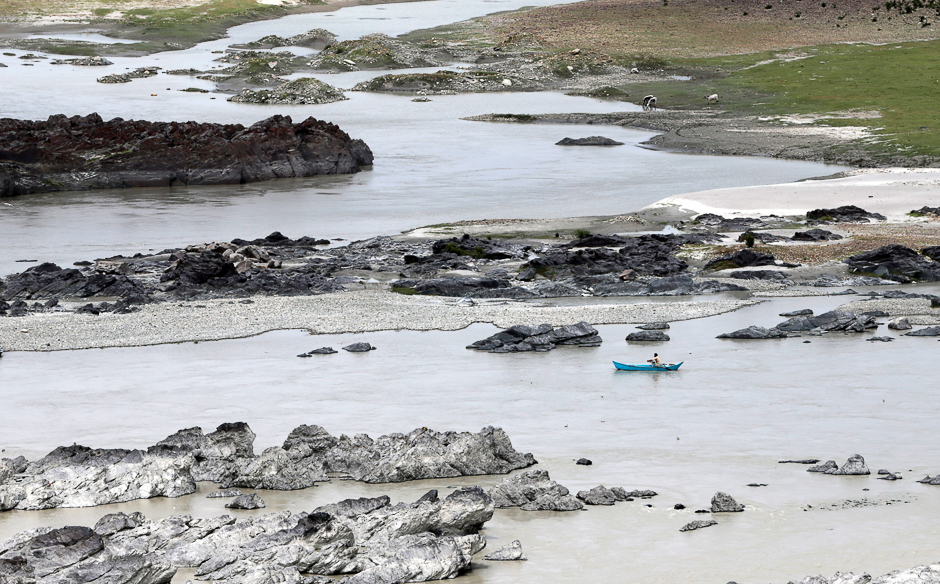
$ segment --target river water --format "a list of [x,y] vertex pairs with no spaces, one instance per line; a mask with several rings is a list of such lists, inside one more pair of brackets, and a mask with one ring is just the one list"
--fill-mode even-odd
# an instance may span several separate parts
[[[4,456],[40,457],[56,446],[76,442],[96,447],[144,447],[183,427],[246,420],[258,435],[256,451],[278,443],[298,424],[320,424],[333,433],[384,434],[425,426],[441,430],[476,431],[487,424],[504,427],[519,450],[531,451],[554,478],[574,491],[601,484],[657,490],[658,498],[570,514],[499,511],[485,530],[491,549],[519,538],[530,561],[517,563],[476,562],[463,582],[496,584],[508,582],[783,582],[812,573],[849,569],[878,573],[938,560],[938,491],[913,480],[940,471],[940,445],[932,438],[938,407],[928,380],[938,373],[935,340],[900,337],[893,343],[869,344],[859,335],[748,343],[713,339],[715,335],[751,324],[773,325],[782,311],[809,307],[820,313],[843,302],[838,298],[776,299],[726,315],[673,324],[669,345],[626,347],[621,340],[633,326],[598,326],[605,343],[596,349],[563,348],[546,354],[494,355],[467,352],[464,345],[493,333],[493,327],[479,324],[458,332],[390,332],[312,337],[301,331],[279,331],[248,339],[136,348],[39,353],[7,353],[0,361],[0,446]],[[290,236],[359,238],[460,219],[568,216],[627,213],[669,195],[706,189],[785,182],[835,172],[837,167],[754,158],[691,156],[650,151],[636,146],[652,134],[619,128],[482,124],[458,119],[480,113],[607,112],[634,106],[552,93],[446,96],[415,104],[408,97],[349,93],[350,101],[320,106],[270,107],[227,103],[222,97],[174,91],[205,82],[164,75],[117,86],[94,83],[103,70],[23,62],[4,55],[3,84],[3,116],[40,119],[57,112],[131,118],[251,123],[275,113],[326,118],[371,145],[377,156],[374,168],[356,175],[279,181],[239,186],[61,193],[4,200],[0,208],[0,274],[24,269],[18,258],[70,262],[233,237],[255,238],[278,229]],[[400,33],[523,5],[521,1],[441,1],[352,8],[247,25],[231,30],[231,39],[141,59],[117,59],[107,72],[141,66],[210,67],[213,50],[269,34],[290,35],[320,26],[349,39],[371,32]],[[223,514],[222,503],[202,496],[212,485],[200,485],[200,494],[96,508],[0,513],[0,539],[38,525],[93,524],[102,514],[137,509],[154,518],[183,512],[204,516]],[[494,483],[502,477],[473,477],[393,485],[340,482],[298,492],[261,492],[270,510],[304,510],[343,498],[387,494],[397,501],[412,501],[428,489]],[[802,466],[776,464],[779,459],[815,457],[843,461],[858,451],[874,470],[883,467],[905,474],[902,482],[806,474]],[[720,489],[749,505],[745,513],[718,517],[719,526],[687,534],[678,531]],[[672,375],[614,372],[610,360],[643,361],[654,349],[686,364]],[[362,339],[379,346],[377,352],[297,359],[295,354],[325,345],[339,347]],[[558,139],[600,133],[627,145],[599,150],[554,147]],[[347,89],[363,76],[351,74],[321,77]],[[841,502],[866,497],[878,505],[844,508]],[[572,464],[580,456],[595,461],[589,468]]]

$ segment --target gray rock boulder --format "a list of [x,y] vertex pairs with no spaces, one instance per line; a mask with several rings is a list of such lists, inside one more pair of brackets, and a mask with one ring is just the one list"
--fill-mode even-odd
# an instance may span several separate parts
[[227,507],[225,508],[251,510],[265,508],[266,504],[261,497],[254,493],[249,494],[242,494],[238,496],[232,501],[224,506]]
[[936,475],[938,476],[932,477],[928,476],[916,482],[931,485],[940,485],[940,474]]
[[523,552],[520,540],[513,540],[512,542],[491,553],[484,556],[484,560],[495,561],[525,561],[527,559]]
[[875,316],[847,311],[840,311],[836,310],[813,316],[801,316],[793,317],[775,327],[781,331],[794,332],[815,330],[834,331],[859,332],[878,327]]
[[842,467],[838,467],[836,463],[831,460],[821,465],[814,466],[808,469],[807,472],[818,472],[833,475],[870,475],[870,471],[861,455],[855,454],[849,458]]
[[590,137],[574,139],[566,137],[556,143],[556,145],[569,146],[611,146],[622,145],[625,143],[601,136],[592,136]]
[[253,443],[256,436],[247,424],[242,422],[220,424],[215,431],[204,435],[202,429],[198,427],[181,430],[157,443],[157,446],[171,448],[180,453],[192,453],[194,460],[191,470],[193,480],[223,483],[231,479],[237,471],[236,460],[254,458]]
[[813,466],[807,469],[807,472],[815,472],[828,474],[832,474],[832,472],[838,470],[838,465],[834,460],[830,460],[825,463]]
[[778,316],[787,317],[806,316],[810,316],[814,314],[813,309],[800,309],[798,310],[792,311],[778,314],[780,315]]
[[496,353],[504,353],[534,351],[541,352],[553,350],[559,345],[570,345],[582,347],[596,347],[602,343],[602,339],[595,328],[586,322],[581,322],[576,324],[557,327],[547,324],[542,324],[537,326],[515,325],[505,330],[467,346],[467,349],[486,351]]
[[612,505],[619,500],[626,500],[626,498],[619,498],[612,490],[607,488],[602,485],[600,485],[587,491],[579,491],[576,497],[589,505],[604,505],[608,506]]
[[912,325],[907,317],[899,317],[890,321],[887,325],[889,329],[894,330],[908,330],[912,329]]
[[350,352],[368,352],[376,349],[367,342],[358,342],[347,346],[343,347],[343,350]]
[[655,323],[650,323],[639,325],[635,328],[643,330],[666,330],[670,329],[669,323],[663,322],[653,322]]
[[940,326],[935,326],[933,327],[928,327],[907,333],[906,332],[905,336],[940,336]]
[[625,340],[629,342],[662,342],[669,341],[670,339],[669,335],[659,330],[644,330],[630,333],[626,336]]
[[548,471],[537,469],[533,469],[504,479],[498,483],[487,492],[497,508],[521,507],[525,511],[538,510],[570,511],[583,509],[583,504],[572,496],[567,488],[550,479]]
[[722,334],[715,338],[742,339],[770,339],[785,338],[788,336],[786,332],[776,328],[765,329],[767,328],[752,325],[744,329]]
[[728,494],[721,492],[717,492],[713,497],[711,503],[711,513],[728,512],[740,512],[744,511],[744,505],[739,504]]
[[234,498],[239,496],[243,494],[239,489],[228,489],[222,490],[214,491],[208,494],[206,498]]
[[478,433],[438,432],[421,427],[407,434],[390,434],[374,440],[362,433],[352,438],[345,436],[333,437],[321,427],[302,425],[291,432],[282,446],[269,448],[255,459],[239,459],[237,476],[226,482],[223,486],[289,490],[307,488],[317,482],[328,480],[331,473],[370,483],[398,482],[422,479],[491,474],[503,474],[536,464],[532,455],[516,452],[503,429],[485,427]]
[[176,497],[192,493],[197,487],[190,471],[195,459],[191,454],[180,454],[168,448],[156,446],[145,451],[117,449],[93,449],[75,444],[68,447],[59,447],[40,460],[28,464],[22,473],[8,478],[0,487],[0,511],[13,509],[36,510],[64,507],[87,507],[161,496]]
[[716,525],[719,524],[714,520],[696,520],[687,524],[680,529],[680,533],[681,532],[691,531]]

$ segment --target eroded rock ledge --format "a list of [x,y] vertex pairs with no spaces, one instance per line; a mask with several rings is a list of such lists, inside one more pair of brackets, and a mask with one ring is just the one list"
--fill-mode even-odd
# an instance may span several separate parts
[[194,493],[197,481],[214,481],[225,488],[244,487],[283,490],[303,489],[333,478],[346,478],[371,483],[401,482],[411,480],[491,474],[503,474],[536,464],[533,455],[516,452],[504,430],[486,426],[479,433],[437,432],[423,427],[406,434],[391,434],[374,439],[364,434],[334,437],[319,426],[302,425],[291,432],[282,446],[267,448],[259,457],[253,453],[254,432],[243,422],[220,425],[216,431],[205,435],[199,427],[181,430],[146,450],[94,449],[82,446],[59,447],[41,460],[30,462],[22,458],[0,460],[0,510],[37,510],[61,507],[86,507],[160,496],[175,497]]
[[362,140],[351,138],[337,126],[311,117],[295,125],[290,117],[277,115],[249,126],[190,122],[155,122],[114,119],[106,122],[97,113],[84,116],[55,115],[44,121],[0,119],[0,198],[39,192],[114,188],[186,185],[237,184],[280,178],[352,173],[373,162],[372,152]]

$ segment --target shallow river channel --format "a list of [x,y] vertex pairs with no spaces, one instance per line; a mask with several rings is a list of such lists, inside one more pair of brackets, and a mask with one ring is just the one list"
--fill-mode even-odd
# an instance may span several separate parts
[[[671,324],[669,344],[628,346],[622,341],[633,325],[599,325],[602,347],[504,355],[470,352],[463,347],[496,331],[483,323],[455,332],[388,331],[361,335],[312,335],[299,330],[277,331],[246,339],[115,349],[5,354],[0,360],[0,446],[3,456],[40,457],[57,446],[145,447],[182,428],[245,420],[258,435],[255,452],[279,443],[299,424],[319,424],[334,434],[406,432],[423,425],[438,430],[476,431],[487,425],[504,427],[518,450],[532,452],[553,478],[575,492],[601,484],[656,490],[658,497],[571,513],[499,511],[485,529],[491,551],[514,539],[521,540],[528,562],[477,562],[459,581],[474,584],[611,582],[660,583],[786,582],[809,574],[851,570],[876,574],[940,560],[940,490],[914,481],[940,472],[940,444],[934,435],[940,407],[935,398],[936,339],[899,337],[892,343],[866,343],[867,334],[749,342],[717,340],[715,335],[754,324],[771,327],[788,309],[811,308],[819,314],[855,297],[778,298],[725,315]],[[58,113],[146,119],[251,123],[275,114],[328,119],[369,144],[376,154],[375,168],[350,176],[287,180],[239,186],[58,193],[4,200],[0,212],[0,274],[36,265],[15,260],[74,261],[222,239],[263,237],[276,229],[292,237],[361,238],[459,219],[555,217],[628,213],[669,195],[714,188],[779,183],[835,173],[840,167],[756,158],[693,156],[653,151],[637,146],[653,134],[613,127],[531,126],[476,123],[459,118],[483,113],[604,112],[636,108],[629,104],[565,96],[562,92],[443,96],[418,104],[408,97],[348,92],[350,100],[329,105],[281,107],[227,103],[224,95],[176,92],[205,82],[164,75],[116,86],[97,84],[100,69],[22,63],[4,55],[0,76],[5,95],[0,116],[39,119]],[[524,5],[521,1],[437,1],[342,9],[237,27],[228,39],[142,59],[117,59],[108,72],[152,64],[167,68],[210,66],[213,51],[270,34],[290,35],[320,26],[350,39],[372,32],[396,34]],[[203,497],[214,485],[203,484],[196,495],[84,509],[0,513],[0,539],[36,526],[92,525],[106,512],[138,510],[153,518],[176,514],[221,515],[224,500]],[[303,510],[350,497],[388,495],[395,501],[413,501],[431,488],[493,484],[503,477],[468,477],[387,485],[335,482],[297,492],[260,492],[269,508],[239,513]],[[778,460],[812,457],[842,462],[858,452],[872,468],[901,472],[903,481],[817,475]],[[695,532],[678,532],[721,489],[747,505],[745,513],[718,515],[719,526]],[[610,361],[644,361],[657,349],[669,361],[686,361],[676,373],[616,373]],[[374,352],[298,359],[294,355],[325,345],[340,347],[362,339],[378,347]],[[622,147],[571,149],[553,145],[560,138],[601,134],[627,143]],[[320,76],[347,89],[358,76]],[[580,456],[594,460],[593,466],[575,466]],[[173,582],[184,583],[193,574],[181,571]]]

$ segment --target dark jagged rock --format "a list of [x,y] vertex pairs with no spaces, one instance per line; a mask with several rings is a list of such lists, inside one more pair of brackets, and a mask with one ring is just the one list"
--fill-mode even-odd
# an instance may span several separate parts
[[616,141],[612,139],[600,136],[592,136],[590,137],[574,139],[566,137],[556,143],[556,145],[569,146],[611,146],[622,145],[625,143]]
[[568,489],[552,480],[546,470],[534,469],[504,479],[491,488],[487,493],[493,500],[496,508],[520,507],[524,511],[548,510],[557,511],[571,511],[583,509],[583,504],[570,494]]
[[740,512],[744,511],[744,505],[739,504],[728,494],[721,492],[717,492],[713,497],[711,503],[711,513],[728,512]]
[[266,506],[265,502],[255,493],[243,494],[238,496],[231,502],[225,505],[225,508],[251,510],[265,508]]
[[304,236],[294,240],[284,235],[280,231],[276,231],[263,238],[254,239],[250,241],[238,238],[233,239],[231,243],[239,247],[251,245],[269,247],[312,247],[329,245],[330,241],[326,239]]
[[929,246],[921,249],[921,253],[926,256],[935,261],[940,261],[940,246]]
[[730,291],[743,291],[747,288],[734,284],[709,280],[696,282],[691,276],[680,274],[660,278],[629,281],[621,281],[617,279],[608,279],[593,284],[593,295],[606,297],[625,296],[671,296],[709,294]]
[[334,354],[338,352],[331,347],[320,347],[322,348],[315,349],[308,352],[307,355],[324,354]]
[[781,331],[792,332],[816,330],[833,331],[861,332],[877,327],[876,317],[852,312],[844,312],[836,310],[817,315],[797,316],[775,326]]
[[776,328],[767,329],[763,327],[756,326],[755,325],[729,333],[724,333],[715,338],[742,339],[766,339],[785,338],[788,336],[786,332]]
[[214,491],[207,495],[207,498],[233,498],[241,496],[243,493],[238,489],[226,489],[222,490]]
[[596,329],[586,322],[581,322],[576,324],[556,327],[546,324],[536,326],[516,325],[489,337],[471,344],[466,348],[497,353],[521,352],[534,351],[542,352],[552,350],[558,345],[574,345],[582,347],[595,347],[600,345],[602,341]]
[[485,555],[483,560],[496,561],[525,561],[527,559],[523,552],[520,540],[513,540],[513,541],[492,553]]
[[6,278],[4,287],[0,289],[0,298],[7,300],[22,299],[27,300],[57,297],[124,296],[145,294],[143,287],[123,274],[104,274],[93,272],[89,275],[77,269],[71,268],[64,269],[52,263],[45,263],[32,267],[21,273],[12,275]]
[[600,485],[587,491],[581,491],[576,494],[577,498],[589,505],[604,505],[608,506],[620,501],[634,500],[621,486],[610,489]]
[[225,487],[240,487],[289,490],[311,487],[316,482],[328,480],[330,473],[369,483],[399,482],[411,480],[489,474],[502,474],[536,464],[531,454],[523,454],[514,450],[508,437],[500,428],[486,427],[478,433],[435,432],[426,428],[419,428],[408,434],[390,434],[374,440],[362,433],[351,439],[346,436],[334,437],[318,426],[302,425],[291,432],[282,446],[269,448],[256,458],[240,458],[235,461],[238,467],[234,476],[222,482]]
[[869,272],[886,279],[890,279],[905,283],[911,280],[934,281],[940,281],[940,262],[929,259],[906,247],[896,244],[892,244],[871,251],[860,253],[848,258],[843,261],[856,271]]
[[772,234],[767,232],[752,231],[748,230],[743,233],[738,237],[737,241],[743,243],[747,241],[747,236],[749,235],[753,236],[755,240],[763,244],[789,240],[786,237]]
[[833,460],[829,460],[822,464],[817,465],[813,466],[806,471],[809,472],[815,472],[827,474],[831,474],[830,470],[831,471],[838,470],[838,464]]
[[713,526],[719,524],[714,520],[696,520],[687,524],[680,529],[681,532],[691,531],[707,527]]
[[745,249],[734,253],[725,255],[708,262],[704,267],[705,270],[719,270],[731,268],[739,268],[757,266],[766,266],[775,265],[775,259],[772,255],[760,253],[749,249]]
[[655,323],[650,323],[639,325],[636,328],[643,330],[666,330],[670,329],[670,325],[665,322],[653,322]]
[[720,215],[709,213],[704,213],[695,218],[694,223],[714,229],[717,231],[748,231],[766,227],[766,225],[761,219],[755,218],[726,218]]
[[176,184],[236,184],[276,178],[357,172],[361,166],[372,164],[372,153],[362,140],[354,140],[334,125],[311,118],[295,125],[289,117],[274,116],[250,126],[182,122],[165,123],[116,119],[106,122],[95,113],[84,117],[51,116],[47,121],[1,119],[0,125],[0,197],[52,191],[141,186],[170,186]]
[[741,279],[751,279],[772,281],[789,282],[790,280],[789,275],[783,272],[776,270],[745,270],[741,271],[735,271],[730,274],[730,278]]
[[837,240],[843,239],[842,235],[835,234],[827,230],[815,228],[802,232],[797,232],[792,236],[792,240],[797,241],[804,241],[813,242]]
[[590,460],[585,458],[580,458],[576,461],[576,465],[590,466],[594,463]]
[[201,428],[195,427],[181,430],[157,443],[157,446],[169,447],[180,453],[191,453],[193,457],[191,472],[195,481],[223,482],[236,473],[236,461],[240,459],[249,459],[254,458],[253,443],[256,436],[245,422],[221,423],[214,432],[204,435]]
[[890,342],[894,341],[894,337],[884,336],[873,336],[873,337],[866,339],[866,341],[873,342]]
[[938,476],[932,477],[928,476],[923,479],[917,481],[918,483],[932,485],[940,485],[940,474],[936,475]]
[[629,342],[662,342],[669,341],[670,339],[669,335],[659,330],[644,331],[646,330],[630,333],[626,336],[625,340]]
[[651,234],[625,239],[624,244],[616,243],[619,248],[616,252],[601,247],[588,249],[577,249],[572,251],[566,248],[579,246],[580,240],[554,249],[524,264],[523,268],[531,267],[537,271],[553,272],[557,275],[565,275],[578,276],[582,275],[617,274],[629,269],[641,275],[666,276],[684,271],[688,268],[687,262],[675,258],[673,254],[684,244],[705,242],[705,237],[700,235],[679,235]]
[[213,251],[206,251],[199,254],[182,254],[160,278],[161,282],[178,281],[182,284],[193,285],[203,284],[211,279],[221,278],[238,275],[234,265],[220,253]]
[[825,209],[817,209],[807,212],[806,216],[807,220],[818,221],[866,223],[873,219],[885,221],[886,217],[880,214],[874,213],[870,213],[861,208],[854,205],[845,205],[837,208]]
[[905,336],[940,336],[940,326],[935,326],[933,327],[928,327],[907,333],[905,333]]

